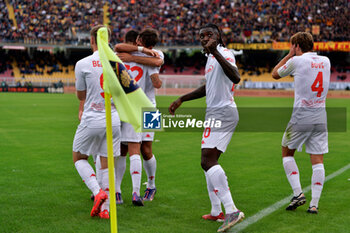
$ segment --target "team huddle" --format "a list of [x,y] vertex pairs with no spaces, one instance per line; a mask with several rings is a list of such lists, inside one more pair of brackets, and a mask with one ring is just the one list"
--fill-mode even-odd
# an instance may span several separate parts
[[[287,210],[293,210],[306,202],[300,183],[298,167],[294,159],[294,150],[300,151],[304,144],[306,148],[306,152],[310,154],[313,172],[312,177],[312,198],[308,212],[316,213],[325,178],[325,172],[323,164],[323,154],[328,153],[328,143],[327,120],[325,108],[325,101],[328,90],[330,75],[330,63],[328,58],[313,53],[313,39],[310,33],[300,32],[291,37],[291,50],[273,69],[272,76],[276,79],[290,75],[294,75],[295,93],[294,109],[282,140],[282,151],[283,167],[294,194]],[[224,153],[231,139],[239,120],[239,116],[233,96],[234,92],[234,85],[240,83],[240,77],[233,53],[224,46],[220,30],[215,24],[207,24],[200,28],[199,38],[207,59],[205,70],[206,84],[179,98],[169,105],[169,112],[173,115],[183,102],[206,96],[206,119],[213,118],[222,120],[221,131],[208,127],[203,130],[201,152],[201,165],[205,175],[211,207],[210,213],[202,216],[203,219],[223,222],[217,232],[224,232],[245,218],[244,213],[237,208],[233,200],[225,172],[218,162],[221,154]],[[75,69],[77,96],[80,102],[79,109],[79,123],[73,142],[73,161],[78,172],[86,185],[91,190],[94,203],[90,215],[109,219],[109,192],[104,100],[102,66],[100,65],[97,44],[97,32],[103,25],[92,27],[90,40],[93,54],[77,62]],[[126,154],[130,155],[130,172],[132,180],[132,203],[136,206],[143,206],[145,201],[152,201],[157,191],[155,181],[157,162],[152,150],[152,143],[155,132],[137,133],[131,125],[120,121],[116,108],[112,103],[112,119],[113,145],[115,164],[115,194],[117,204],[123,204],[121,185],[126,168]],[[155,89],[163,86],[158,74],[165,58],[162,52],[153,48],[159,40],[157,31],[153,29],[145,29],[139,33],[131,29],[125,36],[125,42],[114,46],[114,50],[124,63],[130,75],[142,89],[155,107]],[[147,178],[147,187],[144,193],[140,193],[142,166],[141,155]],[[90,155],[95,159],[96,173],[87,160]]]

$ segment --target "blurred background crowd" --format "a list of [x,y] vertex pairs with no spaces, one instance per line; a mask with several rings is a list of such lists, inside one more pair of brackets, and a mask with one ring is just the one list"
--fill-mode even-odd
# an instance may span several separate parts
[[[0,50],[0,80],[6,82],[27,83],[31,82],[42,85],[46,83],[58,83],[62,80],[66,85],[74,85],[74,66],[78,60],[90,54],[89,44],[91,27],[98,24],[108,24],[112,32],[111,45],[122,42],[126,32],[131,29],[141,30],[147,26],[159,30],[160,41],[157,45],[161,48],[165,55],[165,62],[161,69],[161,74],[192,75],[203,75],[206,58],[201,52],[198,35],[200,27],[207,23],[216,23],[222,30],[225,44],[240,43],[247,45],[258,42],[262,45],[273,42],[286,42],[296,31],[309,31],[317,42],[342,42],[350,43],[350,0],[243,0],[150,0],[146,1],[126,0],[99,0],[91,1],[69,0],[0,0],[0,42],[3,46]],[[270,82],[272,68],[286,51],[267,49],[245,49],[236,53],[236,59],[243,81]],[[350,81],[350,54],[345,51],[335,51],[331,52],[321,52],[332,60],[332,81],[346,82]],[[12,48],[5,48],[8,44]],[[285,81],[292,82],[292,78]]]
[[200,26],[209,22],[218,24],[223,30],[226,43],[235,42],[242,42],[246,43],[255,42],[287,41],[292,33],[308,30],[313,33],[315,41],[350,41],[350,35],[350,0],[321,0],[317,1],[303,0],[249,0],[245,1],[231,0],[178,0],[174,1],[160,0],[137,1],[133,0],[119,0],[115,1],[101,0],[90,1],[68,0],[7,0],[0,3],[1,12],[0,23],[0,40],[6,42],[16,41],[25,42],[78,44],[87,44],[89,38],[88,34],[91,26],[102,23],[107,19],[113,32],[112,43],[121,42],[126,31],[132,28],[139,30],[148,26],[159,30],[162,45],[199,45],[197,34]]

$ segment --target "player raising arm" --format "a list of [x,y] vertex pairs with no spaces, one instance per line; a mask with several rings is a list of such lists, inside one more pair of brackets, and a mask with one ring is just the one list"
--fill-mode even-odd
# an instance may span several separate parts
[[329,85],[330,77],[330,60],[326,57],[317,55],[313,50],[313,39],[311,34],[306,32],[299,32],[291,37],[290,41],[291,45],[289,53],[275,66],[272,73],[272,77],[276,79],[290,75],[294,75],[294,88],[295,96],[292,116],[288,124],[282,140],[282,152],[283,166],[288,180],[293,190],[294,196],[286,210],[294,210],[299,206],[305,204],[306,200],[301,187],[298,168],[294,158],[295,150],[301,151],[305,143],[306,153],[310,154],[311,162],[313,171],[311,188],[312,192],[312,198],[307,212],[317,214],[318,212],[318,205],[325,179],[325,171],[323,163],[323,154],[328,153],[328,142],[327,119],[325,107],[325,103]]
[[[202,140],[201,159],[201,166],[204,171],[207,183],[207,187],[212,207],[210,214],[202,216],[205,220],[224,221],[223,225],[218,230],[219,233],[225,231],[244,218],[244,213],[237,209],[233,201],[224,170],[218,163],[219,157],[226,149],[230,141],[239,119],[238,113],[233,96],[233,85],[240,81],[240,76],[235,63],[235,59],[233,53],[225,48],[221,36],[220,30],[215,24],[209,24],[201,27],[199,34],[200,41],[208,58],[205,69],[206,84],[200,87],[194,91],[179,98],[170,105],[169,112],[173,115],[184,101],[188,101],[206,96],[206,102],[207,106],[205,119],[214,118],[222,122],[222,127],[218,129],[208,127],[204,129]],[[226,215],[225,217],[221,209],[221,202],[225,209]]]
[[[125,41],[126,43],[116,45],[115,48],[118,54],[125,64],[131,75],[137,82],[154,105],[156,105],[155,98],[154,87],[161,88],[162,82],[159,78],[159,67],[156,66],[163,64],[163,52],[152,50],[153,46],[158,42],[158,33],[152,29],[145,29],[138,35],[137,39],[128,36],[135,33],[131,30],[126,34]],[[132,203],[137,206],[143,206],[143,201],[152,201],[156,192],[155,182],[156,166],[156,159],[152,152],[152,143],[154,136],[154,132],[142,133],[136,133],[130,124],[122,122],[122,152],[119,161],[125,161],[126,151],[128,151],[130,156],[130,172],[133,186],[132,197]],[[142,154],[144,167],[148,177],[147,188],[142,199],[140,196],[140,191],[142,167],[140,156]],[[116,178],[116,189],[120,191],[120,186],[124,173],[119,171],[125,171],[125,162],[116,165],[121,168],[117,173]],[[149,55],[155,55],[158,57],[145,57],[144,51]],[[132,52],[131,54],[125,53],[118,53],[121,52]],[[124,148],[127,142],[127,150]],[[150,49],[152,53],[149,52]]]

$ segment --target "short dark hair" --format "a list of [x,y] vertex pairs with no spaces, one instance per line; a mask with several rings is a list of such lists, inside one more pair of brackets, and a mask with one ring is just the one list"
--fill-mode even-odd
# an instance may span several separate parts
[[158,43],[159,39],[158,32],[154,29],[150,28],[146,28],[139,34],[139,38],[140,38],[143,44],[146,48],[153,47]]
[[211,28],[217,31],[219,35],[218,42],[218,44],[224,47],[225,47],[225,45],[222,39],[222,36],[220,28],[215,24],[210,23],[205,25],[201,27],[200,26],[200,30],[207,28]]
[[125,42],[129,42],[136,43],[136,40],[139,34],[139,32],[135,30],[132,29],[128,31],[125,35]]
[[291,37],[290,42],[294,45],[299,45],[299,46],[303,53],[308,52],[313,50],[313,42],[314,44],[313,38],[311,34],[307,32],[298,32]]
[[[96,43],[97,43],[97,32],[100,28],[105,27],[107,26],[101,25],[97,25],[93,27],[90,32],[91,37],[93,37],[94,38]],[[109,40],[111,36],[111,30],[107,27],[108,35]]]

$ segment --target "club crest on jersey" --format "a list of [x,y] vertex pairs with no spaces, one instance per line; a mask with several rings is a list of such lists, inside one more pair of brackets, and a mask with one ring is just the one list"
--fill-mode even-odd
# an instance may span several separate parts
[[121,81],[122,85],[128,88],[130,87],[130,85],[131,79],[126,70],[123,70],[121,73]]
[[120,82],[123,89],[126,94],[130,93],[138,89],[139,87],[134,79],[131,78],[126,68],[122,63],[110,61],[110,63],[114,71],[118,78],[119,82]]

